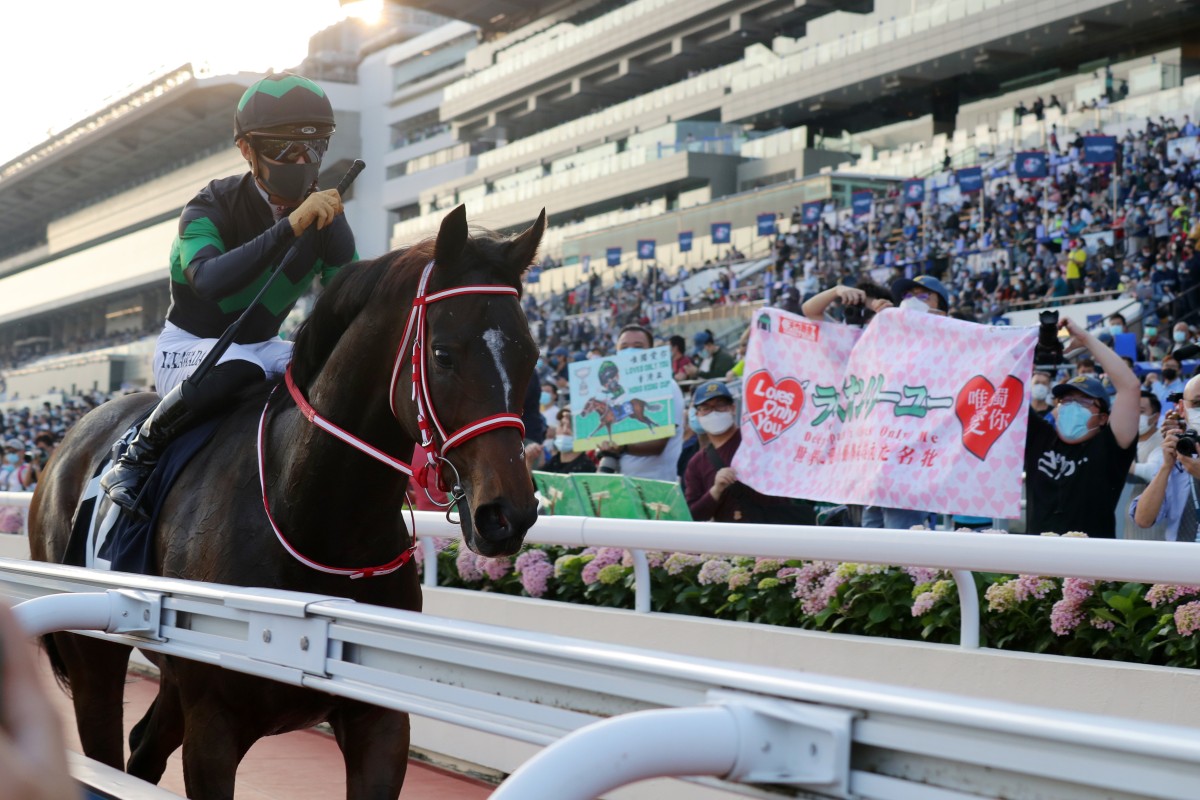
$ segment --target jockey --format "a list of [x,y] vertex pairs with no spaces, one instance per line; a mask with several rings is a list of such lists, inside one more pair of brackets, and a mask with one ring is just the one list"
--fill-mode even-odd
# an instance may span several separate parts
[[[341,267],[356,258],[355,245],[337,190],[316,191],[317,178],[335,123],[331,103],[323,90],[311,80],[283,72],[256,81],[242,96],[234,117],[235,143],[251,168],[248,173],[212,181],[184,207],[170,255],[170,306],[156,348],[153,373],[162,398],[115,465],[103,478],[100,485],[116,505],[131,511],[162,450],[174,437],[225,408],[238,388],[282,374],[291,358],[292,343],[279,339],[280,325],[316,276],[326,284]],[[279,252],[312,226],[317,234],[304,239],[291,255],[290,264],[245,321],[228,349],[200,384],[188,379],[228,326],[241,315],[287,251]]]

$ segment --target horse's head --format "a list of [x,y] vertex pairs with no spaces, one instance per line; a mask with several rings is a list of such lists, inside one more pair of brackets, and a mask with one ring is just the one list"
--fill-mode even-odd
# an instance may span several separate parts
[[[425,382],[431,404],[446,436],[499,415],[521,415],[538,353],[517,295],[467,292],[432,303],[427,306],[427,334],[423,351]],[[457,482],[463,490],[457,504],[466,545],[483,556],[510,555],[518,550],[528,529],[536,520],[537,506],[524,458],[521,432],[515,427],[497,427],[446,449],[441,477],[449,488]],[[535,257],[545,226],[545,210],[528,230],[509,240],[486,234],[470,236],[463,205],[444,218],[434,248],[427,296],[458,287],[505,286],[521,290],[522,276]],[[396,384],[395,407],[412,406],[410,374]],[[435,433],[435,441],[441,444],[441,433]]]

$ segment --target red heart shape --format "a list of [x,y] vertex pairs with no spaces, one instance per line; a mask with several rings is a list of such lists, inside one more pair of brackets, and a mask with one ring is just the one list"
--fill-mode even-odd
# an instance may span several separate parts
[[744,402],[746,415],[762,443],[766,444],[775,439],[799,420],[804,405],[805,397],[803,385],[794,378],[789,377],[776,382],[767,370],[760,370],[751,374],[745,381]]
[[956,399],[956,415],[963,429],[962,440],[965,448],[981,460],[985,460],[992,446],[1011,424],[1023,407],[1024,401],[1024,387],[1022,381],[1011,375],[1005,378],[997,390],[986,377],[977,374],[963,386]]

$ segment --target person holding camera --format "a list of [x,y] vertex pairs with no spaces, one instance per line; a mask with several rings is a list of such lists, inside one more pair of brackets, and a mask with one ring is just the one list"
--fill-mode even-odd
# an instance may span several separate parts
[[1162,438],[1162,464],[1144,491],[1130,503],[1129,516],[1140,529],[1161,526],[1166,541],[1196,542],[1200,519],[1200,485],[1200,460],[1197,456],[1200,426],[1200,376],[1188,381],[1182,395],[1170,395],[1176,406],[1167,415]]
[[844,308],[844,319],[847,324],[866,324],[874,315],[883,309],[893,307],[890,294],[887,290],[873,283],[863,281],[857,288],[839,284],[815,295],[804,302],[801,308],[802,315],[814,321],[821,321],[825,319],[826,310],[832,305],[839,302]]
[[1057,324],[1071,335],[1064,351],[1086,349],[1108,377],[1116,393],[1111,397],[1101,381],[1092,375],[1079,375],[1053,388],[1055,424],[1051,426],[1035,413],[1030,413],[1025,455],[1026,488],[1028,502],[1026,531],[1032,533],[1081,531],[1094,538],[1116,538],[1115,511],[1131,464],[1135,458],[1139,424],[1140,385],[1137,377],[1120,356],[1068,317]]

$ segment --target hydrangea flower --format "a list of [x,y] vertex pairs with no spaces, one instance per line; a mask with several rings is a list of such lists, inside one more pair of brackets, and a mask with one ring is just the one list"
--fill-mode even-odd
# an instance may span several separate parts
[[1147,592],[1145,598],[1150,605],[1156,608],[1161,605],[1172,603],[1189,596],[1200,594],[1200,586],[1161,584],[1153,584]]
[[698,582],[703,585],[727,584],[732,570],[732,564],[724,559],[714,558],[705,561],[698,574]]
[[1003,613],[1013,608],[1017,603],[1014,581],[1010,580],[990,585],[985,592],[985,597],[988,602],[988,611]]
[[1017,602],[1023,602],[1031,598],[1042,599],[1050,592],[1057,588],[1057,583],[1052,579],[1034,575],[1019,575],[1014,584],[1015,598]]
[[491,581],[499,581],[509,574],[512,570],[512,563],[511,559],[507,557],[493,558],[485,558],[479,557],[476,563]]
[[554,567],[546,560],[532,562],[519,572],[520,581],[525,592],[531,596],[539,598],[544,596],[548,589],[549,578],[554,574]]
[[672,554],[665,559],[664,566],[668,574],[673,576],[678,575],[690,568],[699,566],[704,562],[699,555],[677,552]]
[[620,564],[609,564],[600,569],[598,575],[598,579],[601,584],[608,585],[612,585],[621,581],[626,574],[626,568]]
[[920,594],[914,601],[911,611],[912,617],[920,617],[931,611],[937,600],[936,597],[932,591],[927,591]]
[[464,546],[460,548],[459,552],[456,558],[456,568],[461,579],[468,583],[478,582],[483,578],[484,574],[477,563],[477,556],[471,551]]
[[756,574],[771,572],[777,573],[783,564],[777,559],[760,557],[755,560],[753,564],[753,572]]
[[904,566],[901,570],[910,577],[916,585],[935,582],[944,575],[944,571],[936,568]]
[[595,555],[583,569],[581,576],[583,581],[587,585],[593,585],[599,578],[600,571],[609,565],[620,565],[624,556],[625,551],[620,548],[605,547],[597,549]]
[[744,567],[734,567],[730,572],[728,580],[728,589],[733,590],[743,588],[751,582],[752,576],[752,572]]
[[1192,601],[1178,607],[1175,612],[1174,619],[1177,630],[1182,636],[1189,636],[1195,634],[1200,628],[1200,601]]
[[780,585],[780,581],[774,577],[766,577],[759,581],[757,588],[760,590],[767,590],[776,588]]

